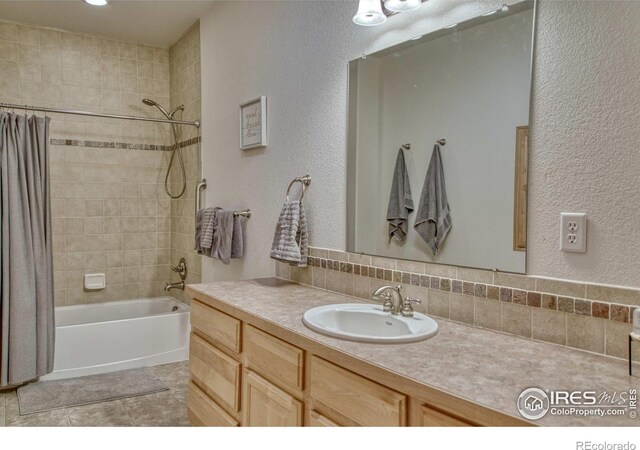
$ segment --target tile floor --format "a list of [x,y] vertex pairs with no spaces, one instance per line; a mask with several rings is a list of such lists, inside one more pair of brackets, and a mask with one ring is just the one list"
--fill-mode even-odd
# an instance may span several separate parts
[[0,392],[0,426],[163,426],[167,427],[180,426],[188,426],[186,401],[189,376],[187,361],[151,367],[155,374],[170,390],[153,394],[76,407],[67,408],[21,416],[19,414],[17,397],[15,391]]

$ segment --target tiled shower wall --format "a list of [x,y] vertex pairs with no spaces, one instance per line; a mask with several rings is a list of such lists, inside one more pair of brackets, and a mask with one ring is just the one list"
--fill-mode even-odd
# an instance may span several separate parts
[[[280,262],[276,263],[276,273],[278,277],[304,284],[369,300],[372,291],[386,284],[403,286],[403,295],[420,298],[422,302],[416,309],[429,315],[555,344],[567,346],[620,358],[628,358],[628,336],[632,328],[631,319],[633,310],[640,306],[640,290],[530,276],[387,258],[316,248],[311,248],[308,268],[290,267]],[[634,359],[640,362],[640,346],[635,346]]]
[[[181,140],[184,144],[180,151],[184,159],[187,184],[185,193],[181,198],[171,200],[171,261],[175,266],[181,258],[185,258],[188,270],[186,283],[196,283],[201,281],[201,257],[193,250],[195,230],[194,218],[195,210],[194,204],[195,189],[201,177],[201,157],[198,130],[193,127],[183,127]],[[185,109],[182,115],[183,120],[192,120],[201,119],[200,29],[198,21],[169,49],[171,109],[184,104]],[[174,195],[180,192],[182,184],[182,176],[177,158],[170,174],[171,190]],[[172,290],[170,294],[184,301],[189,301],[182,291]],[[172,281],[179,281],[178,274],[172,274]]]
[[[164,284],[170,279],[171,245],[171,203],[164,193],[163,182],[169,154],[164,148],[170,141],[170,127],[164,124],[51,114],[51,152],[52,205],[54,244],[55,296],[57,306],[162,295]],[[169,105],[169,50],[89,35],[0,21],[0,101],[107,113],[161,117],[158,111],[141,103],[142,98],[149,97],[165,105]],[[86,291],[83,287],[84,273],[106,273],[107,288],[99,291]]]

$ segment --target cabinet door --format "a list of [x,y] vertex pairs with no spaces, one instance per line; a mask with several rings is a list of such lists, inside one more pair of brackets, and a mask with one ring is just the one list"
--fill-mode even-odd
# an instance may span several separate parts
[[266,426],[302,426],[302,420],[303,410],[302,403],[287,393],[253,372],[246,370],[243,383],[242,426]]

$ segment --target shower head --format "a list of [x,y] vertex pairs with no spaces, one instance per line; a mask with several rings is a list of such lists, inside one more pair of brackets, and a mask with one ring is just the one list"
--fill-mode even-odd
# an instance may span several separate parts
[[147,98],[142,99],[142,101],[145,105],[157,107],[165,116],[168,119],[173,119],[172,115],[167,112],[162,106],[155,101],[151,99]]

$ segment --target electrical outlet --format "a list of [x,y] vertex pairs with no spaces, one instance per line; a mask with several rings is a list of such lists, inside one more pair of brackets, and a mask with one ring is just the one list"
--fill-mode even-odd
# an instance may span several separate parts
[[561,213],[561,224],[560,247],[561,251],[579,253],[586,253],[587,224],[586,213]]

